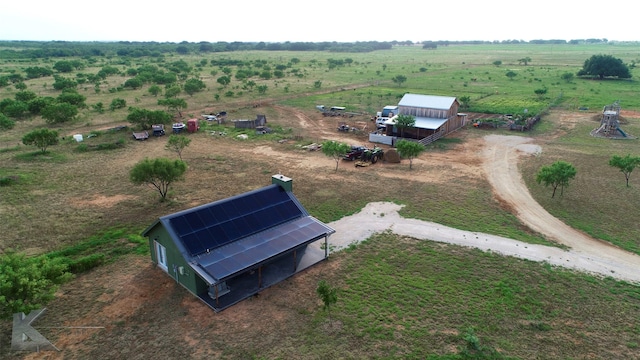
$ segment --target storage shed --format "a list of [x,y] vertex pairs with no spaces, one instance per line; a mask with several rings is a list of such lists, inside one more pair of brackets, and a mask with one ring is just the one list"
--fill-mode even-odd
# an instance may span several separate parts
[[161,217],[143,232],[143,236],[148,237],[152,261],[162,270],[216,311],[222,310],[327,258],[328,254],[328,237],[336,231],[311,216],[307,212],[292,193],[292,180],[282,175],[273,175],[271,185],[242,194]]

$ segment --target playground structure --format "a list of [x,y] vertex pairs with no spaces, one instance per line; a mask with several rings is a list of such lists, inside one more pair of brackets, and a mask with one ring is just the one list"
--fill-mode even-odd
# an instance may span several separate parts
[[632,138],[620,128],[620,112],[621,108],[617,100],[611,105],[604,106],[599,127],[591,131],[591,135],[595,137],[617,138],[619,139]]

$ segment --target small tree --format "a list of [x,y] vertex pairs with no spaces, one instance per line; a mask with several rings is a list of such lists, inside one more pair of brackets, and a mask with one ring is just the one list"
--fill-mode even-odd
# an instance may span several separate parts
[[630,175],[636,166],[640,165],[640,157],[634,156],[628,154],[624,157],[617,155],[613,155],[609,162],[610,166],[617,168],[625,175],[626,182],[626,186],[629,187],[629,179]]
[[189,78],[185,83],[183,87],[184,87],[184,91],[191,96],[197,92],[203,91],[206,87],[206,86],[202,80],[194,78]]
[[153,85],[149,87],[148,92],[155,97],[162,93],[162,89],[160,86],[156,85]]
[[182,110],[186,108],[188,106],[185,100],[180,98],[168,98],[164,99],[159,99],[158,101],[158,105],[166,106],[168,110],[168,111],[172,112],[177,113],[179,117],[182,117]]
[[540,98],[542,98],[547,92],[548,91],[546,87],[542,87],[544,88],[535,89],[534,92]]
[[409,159],[410,163],[410,169],[412,169],[412,159],[416,157],[425,150],[425,147],[421,144],[417,142],[406,140],[401,140],[396,143],[396,147],[399,154],[403,157]]
[[318,284],[316,291],[323,303],[323,309],[327,310],[329,318],[331,320],[330,310],[331,306],[337,302],[337,289],[330,286],[325,280],[321,280]]
[[400,86],[405,82],[406,82],[407,78],[406,76],[402,75],[398,75],[394,77],[393,76],[392,81]]
[[42,109],[41,114],[47,123],[54,124],[66,122],[74,119],[78,112],[78,108],[74,105],[64,102],[53,102]]
[[559,185],[561,189],[561,197],[565,186],[568,186],[570,180],[574,178],[576,174],[576,170],[574,166],[569,163],[562,161],[557,161],[549,166],[543,166],[536,175],[536,181],[539,185],[541,182],[545,186],[552,186],[553,190],[552,195],[552,199],[555,195],[557,189]]
[[404,137],[403,133],[405,128],[409,128],[415,126],[415,117],[411,115],[398,115],[396,119],[396,123],[395,126],[400,129],[400,137]]
[[3,130],[8,130],[12,129],[15,125],[15,121],[14,121],[10,119],[6,116],[4,114],[0,113],[0,129]]
[[171,151],[176,152],[178,155],[180,160],[182,160],[181,154],[184,149],[191,143],[191,139],[185,136],[173,134],[169,136],[167,144],[165,145],[165,149]]
[[24,135],[21,142],[25,145],[33,145],[39,148],[42,153],[46,153],[46,151],[49,146],[58,144],[59,140],[57,131],[43,128],[41,129],[36,129]]
[[529,57],[523,57],[525,58],[518,59],[518,63],[520,64],[524,64],[525,66],[529,64],[528,63],[532,61],[533,60]]
[[227,75],[223,75],[225,76],[218,77],[217,80],[218,83],[225,87],[231,82],[231,77]]
[[171,160],[164,158],[157,158],[152,160],[145,159],[135,165],[129,173],[131,182],[137,185],[147,184],[155,188],[160,194],[162,200],[165,201],[170,185],[176,181],[181,180],[187,168],[186,163],[181,160]]
[[57,286],[71,279],[72,275],[67,272],[67,265],[61,257],[52,259],[46,256],[27,257],[23,254],[8,252],[0,256],[0,318],[10,318],[14,313],[21,312],[27,313],[31,311],[42,307],[49,301],[53,299]]
[[561,75],[561,79],[568,83],[571,83],[574,77],[574,74],[570,72],[566,72]]
[[322,150],[323,154],[334,159],[336,162],[336,166],[335,171],[337,172],[340,160],[344,157],[344,155],[352,148],[347,144],[331,140],[329,140],[322,143]]
[[470,108],[471,98],[469,95],[465,95],[460,97],[457,99],[461,102],[460,103],[461,108],[466,109]]
[[511,80],[513,80],[514,77],[518,74],[513,71],[508,71],[505,75]]
[[121,98],[113,98],[111,102],[109,107],[110,111],[114,111],[117,109],[125,108],[127,105],[126,100]]

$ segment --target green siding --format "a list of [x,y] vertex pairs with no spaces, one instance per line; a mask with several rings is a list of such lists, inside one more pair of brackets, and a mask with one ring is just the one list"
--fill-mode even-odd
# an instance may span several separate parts
[[[156,241],[160,244],[165,247],[166,251],[167,265],[167,273],[179,283],[192,293],[196,295],[207,291],[208,287],[206,283],[193,271],[180,253],[169,235],[160,223],[148,232],[149,244],[151,251],[151,259],[154,264],[158,265],[158,261],[156,253],[155,243]],[[183,269],[183,273],[178,272],[181,266]]]

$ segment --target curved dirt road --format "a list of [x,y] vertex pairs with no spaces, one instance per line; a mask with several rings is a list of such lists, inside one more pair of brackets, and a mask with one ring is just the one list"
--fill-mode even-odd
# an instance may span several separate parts
[[368,238],[375,233],[386,231],[415,238],[472,247],[505,255],[552,264],[602,276],[607,276],[634,283],[640,283],[640,256],[626,252],[608,243],[594,239],[568,226],[544,210],[530,195],[521,177],[518,167],[518,161],[521,156],[529,156],[541,152],[541,148],[531,143],[532,139],[516,136],[489,135],[485,138],[483,167],[496,195],[512,206],[520,220],[532,229],[557,242],[569,246],[568,250],[555,247],[526,243],[498,236],[455,229],[436,223],[401,217],[398,213],[402,206],[397,204],[384,202],[370,203],[360,212],[328,224],[337,231],[329,239],[331,251],[337,251]]
[[640,256],[628,252],[614,246],[609,243],[592,238],[586,234],[572,228],[550,214],[532,198],[522,179],[517,165],[519,157],[528,154],[535,154],[541,152],[541,147],[531,144],[532,139],[516,136],[489,135],[485,137],[484,161],[484,168],[488,179],[494,189],[495,194],[514,208],[517,216],[525,225],[542,234],[549,239],[570,247],[570,252],[581,254],[603,264],[608,264],[612,276],[617,273],[628,279],[640,279]]

